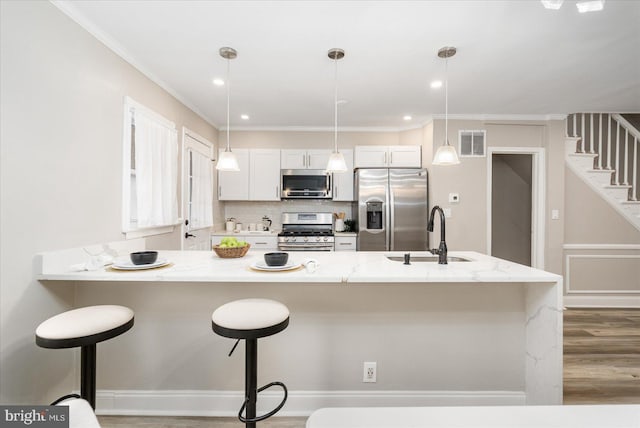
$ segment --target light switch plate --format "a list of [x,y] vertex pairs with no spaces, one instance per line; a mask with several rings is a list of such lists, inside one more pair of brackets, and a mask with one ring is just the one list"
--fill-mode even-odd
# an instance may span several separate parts
[[555,209],[554,208],[551,212],[551,219],[554,220],[558,220],[559,218],[559,210]]
[[452,209],[450,208],[444,208],[443,211],[446,219],[447,218],[451,218],[452,216]]

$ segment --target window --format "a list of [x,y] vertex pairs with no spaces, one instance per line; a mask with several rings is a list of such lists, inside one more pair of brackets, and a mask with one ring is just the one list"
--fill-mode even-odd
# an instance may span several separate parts
[[461,157],[484,157],[486,153],[485,147],[486,135],[486,130],[459,130],[459,152]]
[[123,158],[123,205],[122,228],[127,238],[146,236],[173,231],[174,226],[180,222],[178,215],[177,190],[178,148],[175,124],[127,97],[125,101],[124,117]]

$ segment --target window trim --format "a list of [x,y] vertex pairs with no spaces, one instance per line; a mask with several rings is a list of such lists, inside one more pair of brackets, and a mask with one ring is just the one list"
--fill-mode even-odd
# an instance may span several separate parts
[[182,223],[182,218],[178,218],[175,224],[143,228],[133,227],[130,220],[131,212],[131,177],[134,173],[131,169],[131,152],[132,148],[131,143],[132,112],[136,109],[151,117],[166,126],[175,128],[175,124],[153,111],[129,97],[125,95],[124,99],[123,120],[123,135],[122,188],[121,232],[125,235],[125,239],[133,239],[150,236],[169,233],[173,232],[177,226]]

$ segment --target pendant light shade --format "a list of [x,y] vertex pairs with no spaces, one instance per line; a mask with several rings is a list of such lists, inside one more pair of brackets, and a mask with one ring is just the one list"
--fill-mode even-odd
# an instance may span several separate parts
[[227,80],[226,84],[227,92],[227,125],[226,129],[227,139],[226,147],[225,151],[220,154],[216,167],[217,170],[222,171],[238,171],[240,170],[237,158],[232,152],[230,146],[230,70],[230,60],[237,57],[237,52],[235,49],[228,47],[222,47],[219,51],[220,56],[221,56],[227,60]]
[[338,92],[337,61],[345,56],[345,52],[341,49],[335,48],[328,51],[328,57],[333,60],[335,65],[334,80],[334,149],[331,154],[326,168],[327,172],[347,172],[347,166],[343,154],[338,151]]
[[454,147],[449,144],[448,135],[448,58],[454,56],[456,53],[456,47],[443,47],[438,52],[438,56],[441,58],[445,58],[445,141],[443,145],[437,149],[432,162],[433,165],[440,165],[444,166],[451,165],[455,165],[461,163]]

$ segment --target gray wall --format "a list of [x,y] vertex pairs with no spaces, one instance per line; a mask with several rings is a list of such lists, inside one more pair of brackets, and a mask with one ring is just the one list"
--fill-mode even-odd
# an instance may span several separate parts
[[[123,97],[127,95],[175,122],[179,130],[184,125],[214,142],[218,139],[216,130],[94,38],[50,3],[41,1],[1,1],[0,5],[1,29],[1,178],[1,229],[0,280],[1,319],[0,402],[4,404],[17,403],[48,403],[60,394],[69,392],[74,382],[74,352],[70,350],[44,350],[34,344],[34,330],[42,320],[75,305],[75,287],[52,284],[44,286],[33,279],[33,257],[39,252],[123,239],[120,228],[121,210]],[[156,238],[154,246],[178,248],[180,235],[176,232]],[[109,303],[112,299],[108,297],[101,303]]]
[[525,154],[494,154],[492,158],[492,221],[491,255],[518,263],[531,266],[532,174],[532,156]]

